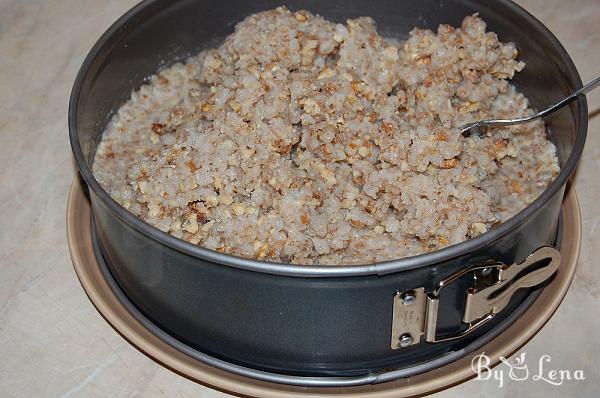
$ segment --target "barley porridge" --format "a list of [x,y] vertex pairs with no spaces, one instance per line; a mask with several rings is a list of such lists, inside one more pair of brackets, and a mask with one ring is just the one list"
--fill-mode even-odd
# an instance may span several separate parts
[[279,8],[246,17],[219,48],[207,50],[157,73],[122,106],[107,126],[95,157],[93,174],[118,203],[150,224],[183,240],[223,253],[270,261],[332,265],[378,262],[428,252],[475,237],[514,215],[534,200],[560,171],[554,145],[546,139],[544,122],[496,129],[486,136],[462,137],[459,126],[478,119],[515,117],[531,114],[527,99],[508,82],[524,66],[513,43],[501,43],[477,15],[467,16],[459,29],[442,24],[436,32],[415,28],[404,43],[389,41],[378,35],[374,20],[365,16],[339,25],[307,12]]

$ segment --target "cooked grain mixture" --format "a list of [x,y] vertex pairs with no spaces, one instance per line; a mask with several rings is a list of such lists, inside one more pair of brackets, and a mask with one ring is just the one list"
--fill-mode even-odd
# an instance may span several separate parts
[[101,184],[122,206],[152,225],[179,238],[219,252],[271,261],[328,265],[378,262],[427,252],[477,236],[505,220],[532,202],[559,172],[554,146],[546,138],[543,122],[497,129],[487,136],[464,138],[457,128],[476,119],[516,117],[531,113],[527,99],[507,81],[523,68],[513,43],[502,44],[477,15],[466,17],[459,29],[442,24],[436,32],[415,28],[401,45],[379,36],[373,19],[364,17],[337,24],[305,11],[294,12],[280,8],[246,17],[219,48],[209,50],[161,71],[131,96],[109,123],[95,157],[94,172]]

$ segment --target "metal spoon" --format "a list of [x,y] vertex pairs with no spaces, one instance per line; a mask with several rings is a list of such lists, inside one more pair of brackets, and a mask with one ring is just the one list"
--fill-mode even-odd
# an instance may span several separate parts
[[466,124],[460,127],[461,132],[466,138],[475,132],[481,134],[482,128],[486,127],[515,125],[527,123],[537,119],[545,117],[555,112],[576,99],[579,95],[583,95],[592,90],[600,85],[600,77],[597,78],[558,102],[535,114],[525,117],[510,119],[494,119],[482,120]]

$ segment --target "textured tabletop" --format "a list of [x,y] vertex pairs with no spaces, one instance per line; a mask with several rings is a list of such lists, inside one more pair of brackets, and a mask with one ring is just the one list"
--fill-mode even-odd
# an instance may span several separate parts
[[[112,329],[96,311],[79,284],[71,263],[66,242],[65,217],[67,194],[75,173],[67,133],[67,103],[73,81],[84,56],[103,31],[118,17],[133,5],[136,1],[74,0],[0,0],[0,159],[3,166],[0,170],[0,374],[0,397],[223,397],[227,395],[192,382],[162,367],[131,346]],[[600,90],[588,96],[591,119],[588,140],[575,180],[583,216],[583,240],[579,266],[572,286],[560,308],[544,328],[518,354],[525,352],[531,375],[527,381],[510,380],[508,369],[501,366],[505,381],[500,389],[498,380],[481,381],[473,380],[433,396],[438,397],[486,397],[492,395],[502,397],[596,397],[600,383],[600,316],[600,271],[593,260],[600,255],[600,211],[595,207],[600,194]],[[552,30],[568,50],[585,82],[600,74],[600,3],[596,0],[528,0],[519,2]],[[545,353],[552,360],[543,364],[543,374],[547,376],[550,370],[582,370],[586,381],[567,380],[559,387],[531,376],[539,372],[539,361]]]

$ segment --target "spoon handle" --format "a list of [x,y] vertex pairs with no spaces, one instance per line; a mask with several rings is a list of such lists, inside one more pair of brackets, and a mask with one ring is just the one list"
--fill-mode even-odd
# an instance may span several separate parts
[[537,116],[540,117],[544,117],[552,113],[561,108],[565,105],[575,100],[580,94],[585,94],[594,89],[600,85],[600,76],[598,77],[570,95],[553,105],[538,113]]
[[461,132],[466,136],[470,134],[472,129],[485,126],[504,126],[515,125],[529,122],[549,115],[560,109],[567,104],[571,103],[580,95],[585,94],[596,88],[600,85],[600,76],[558,102],[539,112],[529,116],[519,118],[507,119],[495,119],[483,120],[467,124],[461,127]]

